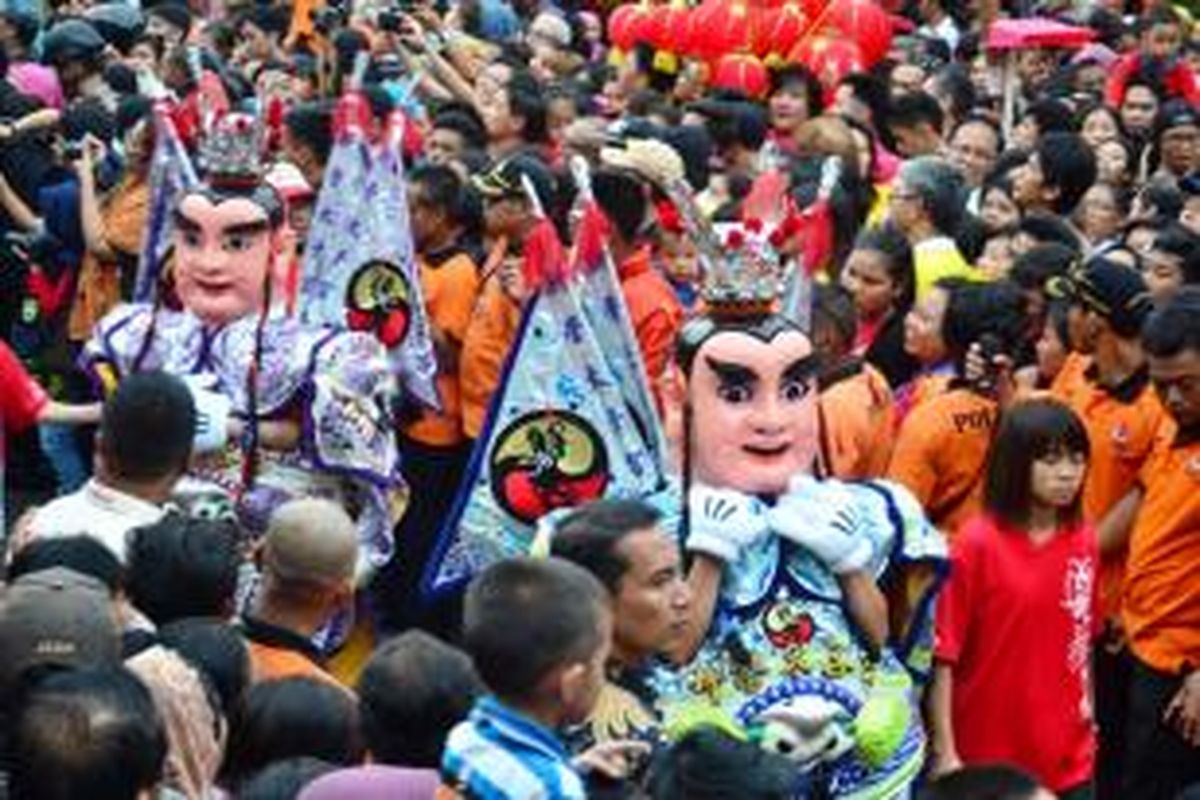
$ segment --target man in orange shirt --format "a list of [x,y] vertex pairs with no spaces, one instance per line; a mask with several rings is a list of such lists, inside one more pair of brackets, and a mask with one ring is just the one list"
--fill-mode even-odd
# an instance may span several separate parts
[[1185,787],[1200,781],[1200,516],[1200,288],[1186,288],[1148,318],[1142,334],[1152,382],[1170,418],[1164,422],[1140,476],[1145,491],[1131,533],[1121,612],[1133,660],[1128,699],[1127,737],[1121,797],[1153,800],[1173,798]]
[[999,410],[994,394],[994,376],[986,375],[971,383],[963,379],[968,351],[973,344],[986,343],[994,355],[1014,353],[1026,328],[1021,290],[1008,283],[963,285],[952,291],[946,313],[943,335],[959,376],[950,384],[950,388],[914,409],[902,422],[888,469],[888,477],[911,490],[937,528],[952,538],[961,524],[981,511],[984,468]]
[[262,579],[251,610],[240,621],[250,655],[253,682],[303,676],[341,685],[326,669],[322,655],[312,639],[338,612],[352,606],[355,589],[355,573],[359,550],[355,522],[332,500],[303,499],[286,502],[273,513],[264,539],[261,560]]
[[418,256],[421,286],[438,363],[437,389],[442,406],[440,411],[420,408],[402,425],[401,436],[402,468],[410,491],[409,506],[396,531],[399,555],[383,568],[375,587],[381,619],[387,627],[401,630],[417,626],[448,635],[454,624],[452,607],[428,607],[422,602],[419,589],[422,573],[443,522],[457,494],[472,446],[463,431],[459,378],[459,360],[479,288],[478,268],[472,256],[463,248],[465,187],[455,171],[448,167],[428,165],[414,169],[409,178],[412,235]]
[[1076,412],[1087,428],[1092,452],[1082,496],[1084,519],[1100,531],[1101,563],[1099,578],[1103,618],[1106,623],[1105,639],[1095,650],[1096,714],[1101,733],[1097,773],[1100,797],[1118,797],[1127,684],[1127,661],[1118,655],[1123,643],[1118,623],[1121,589],[1127,555],[1126,541],[1109,535],[1113,526],[1104,522],[1125,496],[1137,485],[1138,475],[1149,455],[1165,413],[1152,387],[1138,332],[1153,306],[1146,284],[1136,270],[1098,256],[1091,259],[1081,273],[1053,279],[1047,289],[1069,303],[1069,327],[1077,359],[1088,359],[1088,365],[1070,377],[1057,379],[1050,391]]
[[[1153,306],[1146,286],[1138,271],[1096,256],[1080,274],[1054,279],[1049,290],[1068,302],[1073,347],[1083,368],[1072,370],[1072,376],[1055,380],[1050,392],[1076,411],[1087,427],[1091,444],[1091,457],[1083,498],[1085,519],[1099,527],[1108,513],[1136,485],[1138,474],[1151,448],[1164,412],[1150,384],[1148,368],[1139,337],[1140,328]],[[1108,614],[1115,613],[1120,590],[1119,579],[1125,553],[1124,542],[1100,542],[1108,563],[1102,573],[1102,591]]]
[[545,164],[535,157],[525,154],[509,157],[473,183],[484,198],[486,231],[492,248],[484,268],[479,293],[464,340],[460,356],[459,373],[464,435],[473,440],[481,435],[492,396],[500,382],[502,369],[516,336],[527,291],[523,284],[521,263],[522,245],[536,224],[534,210],[522,187],[522,178],[529,179],[544,209],[551,209],[554,197],[554,179]]
[[822,434],[822,453],[831,475],[844,480],[858,480],[882,477],[887,469],[892,449],[895,425],[893,399],[886,378],[871,365],[851,354],[857,326],[854,302],[847,291],[838,286],[816,285],[814,289],[812,332],[815,351],[822,356],[822,368],[818,380],[820,391],[818,400]]
[[597,171],[592,179],[595,198],[611,224],[610,249],[617,265],[623,293],[650,387],[657,387],[672,357],[676,338],[683,319],[683,309],[672,287],[652,262],[652,246],[645,241],[650,209],[649,188],[631,171],[606,168]]

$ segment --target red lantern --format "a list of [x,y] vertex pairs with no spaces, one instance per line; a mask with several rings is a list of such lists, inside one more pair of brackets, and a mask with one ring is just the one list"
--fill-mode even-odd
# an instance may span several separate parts
[[663,48],[678,55],[686,52],[695,22],[695,16],[694,9],[682,6],[669,16],[666,23],[666,42]]
[[801,0],[802,9],[808,18],[819,24],[824,23],[832,11],[829,7],[835,4],[839,0]]
[[620,50],[627,51],[632,49],[637,40],[639,29],[643,23],[643,19],[647,11],[647,7],[641,4],[630,4],[617,7],[608,17],[607,28],[609,41]]
[[780,9],[776,7],[759,6],[758,23],[756,27],[750,49],[754,54],[764,58],[768,51],[770,33],[776,24],[780,15]]
[[769,65],[773,62],[782,60],[795,46],[808,29],[810,22],[803,12],[799,4],[793,0],[789,0],[782,7],[768,11],[763,16],[763,23],[760,29],[761,34],[757,38],[755,50]]
[[870,67],[876,63],[886,55],[890,47],[893,31],[891,17],[873,0],[839,0],[831,6],[827,21],[856,43],[860,48],[864,65]]
[[637,37],[637,41],[644,41],[657,50],[674,51],[681,30],[685,29],[690,10],[684,5],[672,2],[673,4],[653,7],[648,13]]
[[826,33],[802,40],[789,55],[789,61],[804,65],[822,82],[827,100],[842,79],[851,73],[864,71],[863,60],[861,51],[855,42],[845,39],[834,38],[831,34]]
[[761,60],[750,54],[729,54],[721,58],[714,67],[711,77],[711,85],[716,88],[735,90],[751,98],[760,98],[766,94],[770,81],[768,70]]
[[728,54],[748,51],[753,45],[759,17],[759,9],[750,5],[746,0],[708,0],[693,12],[694,21],[688,43],[687,53],[706,60],[713,60]]

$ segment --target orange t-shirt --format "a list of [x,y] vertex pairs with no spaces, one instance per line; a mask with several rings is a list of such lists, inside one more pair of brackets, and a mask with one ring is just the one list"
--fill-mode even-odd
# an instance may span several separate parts
[[912,411],[929,400],[946,392],[954,374],[946,368],[914,376],[907,384],[894,391],[895,423],[898,429]]
[[[461,346],[466,338],[479,288],[479,275],[474,261],[464,252],[458,252],[434,266],[423,260],[419,263],[422,292],[431,327],[452,346]],[[434,446],[454,446],[464,440],[458,364],[439,364],[437,387],[442,405],[441,413],[425,410],[420,418],[406,426],[404,433],[409,438],[421,443]]]
[[673,354],[676,339],[684,317],[683,308],[670,284],[654,268],[649,247],[643,247],[620,266],[619,275],[632,326],[637,339],[650,386],[655,388],[664,374]]
[[[90,250],[85,253],[77,282],[75,300],[68,319],[68,337],[73,341],[84,341],[91,336],[96,323],[106,314],[121,302],[120,288],[122,280],[121,265],[117,260],[102,263]],[[126,177],[106,200],[101,215],[104,228],[104,236],[112,250],[131,259],[139,253],[150,205],[150,187],[147,181],[139,177]]]
[[1139,660],[1155,669],[1172,674],[1200,666],[1200,546],[1200,438],[1178,439],[1178,427],[1170,417],[1165,418],[1140,475],[1145,494],[1132,530],[1122,600],[1122,617],[1130,647]]
[[910,412],[900,429],[886,475],[907,487],[921,504],[933,523],[949,537],[953,537],[961,524],[982,510],[982,494],[987,457],[998,412],[996,401],[964,388],[956,388],[932,398]]
[[[1091,454],[1082,496],[1084,519],[1092,525],[1098,525],[1117,502],[1136,486],[1139,474],[1152,449],[1157,430],[1166,415],[1144,369],[1119,386],[1108,390],[1097,383],[1094,367],[1088,365],[1075,377],[1063,382],[1055,381],[1050,393],[1077,413],[1088,432]],[[1118,615],[1122,580],[1127,553],[1123,550],[1102,558],[1099,579],[1102,609],[1105,619]]]
[[1086,381],[1084,374],[1092,364],[1092,357],[1075,352],[1070,352],[1067,357],[1062,367],[1049,388],[1049,393],[1055,397],[1062,398],[1077,388],[1078,384]]
[[251,681],[257,682],[295,677],[309,677],[344,688],[340,682],[318,662],[320,654],[310,640],[301,633],[273,624],[259,618],[247,615],[242,617],[239,624],[247,645],[251,669]]
[[480,435],[492,396],[499,383],[501,372],[520,325],[521,307],[503,291],[498,275],[492,274],[485,278],[474,307],[464,340],[460,358],[459,375],[463,431],[467,437],[474,439]]
[[251,665],[252,682],[258,682],[296,677],[311,677],[340,687],[341,685],[333,676],[300,652],[287,648],[274,646],[252,641],[247,641]]
[[836,376],[820,393],[823,439],[831,472],[835,477],[846,480],[879,478],[886,472],[891,454],[894,436],[894,409],[892,395],[886,379],[876,368],[855,359],[847,367],[844,375]]

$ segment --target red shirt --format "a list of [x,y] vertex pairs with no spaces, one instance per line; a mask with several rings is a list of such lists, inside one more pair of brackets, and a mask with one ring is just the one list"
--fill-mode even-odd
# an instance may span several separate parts
[[49,400],[44,390],[29,374],[16,356],[6,344],[0,341],[0,385],[3,389],[0,393],[0,430],[7,432],[20,432],[36,423],[39,414]]
[[1039,547],[1023,532],[1002,529],[990,517],[976,517],[964,525],[952,546],[951,574],[938,603],[936,658],[951,667],[954,736],[959,755],[966,764],[1008,762],[1029,771],[1051,790],[1060,791],[1085,783],[1092,775],[1096,743],[1091,710],[1090,657],[1099,619],[1097,582],[1098,554],[1094,531],[1088,526],[1062,530]]
[[[1109,69],[1105,87],[1105,103],[1113,108],[1119,108],[1123,101],[1128,83],[1143,68],[1141,53],[1134,52],[1123,55]],[[1161,79],[1166,96],[1163,100],[1177,97],[1186,100],[1192,107],[1200,103],[1200,88],[1187,62],[1179,58]]]
[[29,374],[16,356],[6,344],[0,341],[0,392],[0,532],[4,527],[4,498],[3,494],[5,455],[4,440],[9,432],[18,433],[37,423],[38,416],[49,400],[44,390]]

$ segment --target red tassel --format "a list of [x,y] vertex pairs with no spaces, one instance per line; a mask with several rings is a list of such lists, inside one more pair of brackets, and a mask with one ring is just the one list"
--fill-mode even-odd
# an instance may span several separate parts
[[683,234],[683,229],[682,220],[678,211],[671,201],[665,199],[655,202],[655,207],[659,224],[664,231],[674,234]]
[[526,285],[532,292],[547,284],[562,283],[567,277],[567,260],[560,240],[552,224],[548,219],[542,218],[537,222],[524,243],[523,252],[523,274]]
[[801,250],[804,266],[810,275],[824,267],[832,257],[834,246],[833,228],[834,224],[831,208],[827,200],[821,200],[804,209],[800,216],[800,234],[802,238]]
[[353,130],[365,135],[370,131],[372,116],[369,104],[362,92],[345,92],[337,103],[334,119],[334,128],[335,136],[340,139],[348,135]]
[[597,203],[593,201],[586,204],[583,210],[583,215],[577,230],[575,250],[575,270],[591,270],[603,261],[605,244],[610,232],[610,224]]

